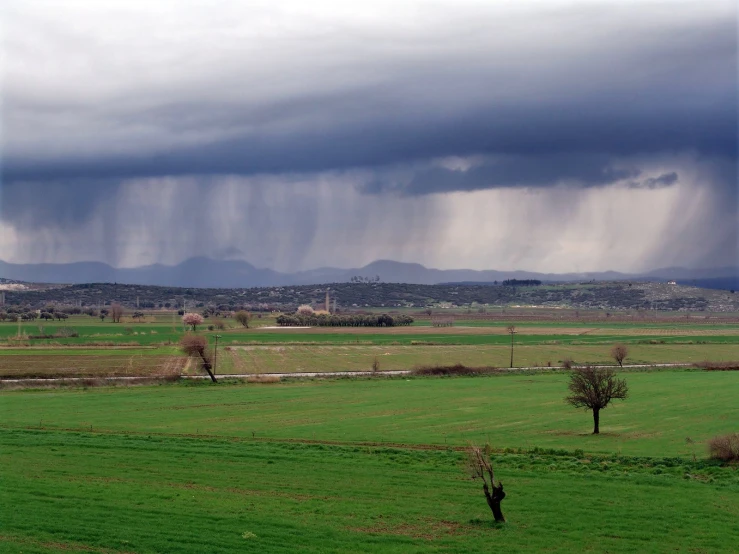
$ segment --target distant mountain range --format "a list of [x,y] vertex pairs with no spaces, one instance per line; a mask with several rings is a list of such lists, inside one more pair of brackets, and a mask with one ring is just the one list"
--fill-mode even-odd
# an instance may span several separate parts
[[373,262],[361,268],[345,269],[327,267],[292,273],[284,273],[256,267],[246,261],[218,260],[205,257],[195,257],[173,266],[157,264],[131,268],[115,268],[102,262],[80,262],[61,264],[16,264],[0,261],[0,278],[29,282],[69,284],[82,283],[117,283],[182,287],[213,288],[237,288],[283,286],[348,282],[354,277],[398,283],[423,284],[456,283],[491,283],[508,279],[536,279],[547,282],[625,280],[674,280],[681,284],[723,289],[739,289],[739,269],[735,267],[689,269],[676,267],[660,269],[641,274],[628,274],[613,271],[563,274],[511,271],[455,269],[443,270],[428,268],[420,264],[381,260]]

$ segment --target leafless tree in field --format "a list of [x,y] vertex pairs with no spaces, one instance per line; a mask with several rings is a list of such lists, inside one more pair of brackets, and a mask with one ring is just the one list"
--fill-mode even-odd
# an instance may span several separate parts
[[600,410],[605,409],[613,399],[626,399],[628,395],[628,387],[625,380],[617,378],[614,370],[609,368],[596,368],[588,366],[574,369],[570,379],[569,387],[570,395],[565,399],[567,403],[577,408],[583,407],[593,411],[594,427],[593,434],[599,434],[599,416]]
[[494,472],[490,458],[491,448],[488,443],[483,447],[471,445],[467,452],[467,468],[472,479],[479,479],[483,481],[483,491],[488,505],[492,512],[496,522],[506,522],[501,509],[501,501],[505,498],[506,494],[504,491],[502,482],[498,481],[497,487],[495,484]]
[[202,366],[210,376],[213,383],[217,382],[216,378],[212,371],[212,365],[209,357],[207,353],[208,342],[204,336],[190,334],[186,334],[180,341],[180,346],[183,352],[189,356],[197,356],[201,358]]
[[617,344],[612,347],[611,352],[611,357],[618,363],[620,367],[623,367],[623,363],[624,359],[628,356],[628,349],[626,345],[622,344]]
[[116,303],[110,306],[109,314],[113,322],[116,323],[120,322],[120,320],[123,314],[123,308],[120,304]]

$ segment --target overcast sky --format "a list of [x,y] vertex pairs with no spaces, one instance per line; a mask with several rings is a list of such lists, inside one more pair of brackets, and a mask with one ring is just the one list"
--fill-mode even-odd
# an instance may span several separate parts
[[2,59],[2,180],[0,187],[0,259],[16,262],[99,260],[120,266],[178,262],[195,255],[236,258],[283,271],[327,266],[356,267],[380,258],[421,263],[438,268],[519,269],[559,272],[605,270],[638,271],[667,266],[736,266],[738,258],[737,139],[737,5],[735,0],[629,0],[510,1],[478,0],[266,1],[6,0],[0,8]]

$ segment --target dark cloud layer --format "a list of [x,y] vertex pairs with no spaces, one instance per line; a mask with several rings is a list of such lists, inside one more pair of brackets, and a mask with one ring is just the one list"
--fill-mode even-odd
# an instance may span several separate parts
[[673,185],[677,183],[679,179],[677,172],[669,172],[656,177],[651,177],[641,181],[633,181],[628,185],[632,188],[640,189],[638,188],[654,189],[661,188]]
[[[330,129],[306,129],[289,133],[239,138],[163,153],[125,157],[102,156],[91,160],[70,159],[28,162],[7,160],[2,172],[5,182],[40,180],[103,179],[158,176],[311,172],[358,167],[378,167],[439,157],[481,154],[500,154],[531,158],[536,172],[559,155],[584,163],[583,169],[571,168],[574,173],[590,174],[605,154],[613,157],[668,152],[693,151],[703,155],[735,158],[737,151],[737,116],[734,102],[688,111],[658,104],[643,103],[639,108],[613,105],[590,98],[592,107],[554,106],[546,110],[521,108],[503,111],[494,106],[452,118],[440,118],[435,113],[422,120],[405,120],[401,117],[346,126],[337,120]],[[606,182],[609,175],[604,175],[594,180]]]
[[[316,63],[316,76],[349,80],[341,86],[310,90],[316,84],[306,80],[305,91],[273,87],[273,95],[252,98],[248,65],[206,77],[163,98],[143,88],[136,95],[117,98],[111,106],[77,104],[50,99],[45,102],[10,93],[5,107],[11,130],[28,131],[16,125],[15,113],[42,113],[49,122],[69,112],[80,116],[69,123],[62,142],[79,148],[62,148],[63,154],[41,148],[19,151],[9,135],[2,171],[4,182],[227,174],[306,173],[357,167],[381,167],[447,156],[500,155],[535,158],[534,167],[557,155],[578,156],[589,168],[588,156],[626,156],[688,151],[704,156],[737,158],[737,37],[735,20],[724,18],[696,18],[692,28],[672,21],[648,3],[641,11],[652,23],[628,28],[622,13],[605,4],[588,10],[581,6],[580,28],[593,44],[569,45],[558,54],[559,43],[545,46],[551,37],[511,39],[510,48],[531,49],[531,42],[542,41],[526,54],[491,52],[487,61],[476,51],[453,50],[460,30],[445,29],[449,43],[414,62],[422,71],[377,54],[375,60],[365,54],[360,40],[339,46],[356,54],[353,67],[336,69],[335,76]],[[241,97],[222,99],[218,91],[237,78],[246,82]],[[144,128],[171,138],[150,147],[132,131]],[[363,72],[377,71],[377,65],[387,72],[378,83],[362,85]],[[305,69],[289,65],[276,67],[275,81]],[[636,3],[625,12],[637,17],[641,9]],[[182,143],[178,138],[191,135],[203,137]],[[562,22],[566,23],[572,15],[563,11]],[[566,45],[570,36],[556,38]],[[112,127],[115,139],[106,139]],[[689,3],[683,9],[698,9]]]
[[576,186],[588,187],[609,185],[624,179],[637,177],[641,172],[637,169],[614,168],[607,157],[601,155],[579,156],[555,156],[520,157],[481,164],[465,170],[459,170],[435,167],[418,171],[406,185],[399,185],[381,181],[375,181],[364,188],[364,192],[373,193],[391,192],[395,190],[403,195],[416,195],[448,192],[453,191],[469,191],[507,187],[538,187],[549,186],[562,182]]

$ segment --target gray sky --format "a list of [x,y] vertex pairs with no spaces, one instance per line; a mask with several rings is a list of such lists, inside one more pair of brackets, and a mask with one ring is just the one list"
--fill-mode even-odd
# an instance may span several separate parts
[[735,1],[475,1],[471,0],[339,2],[334,1],[182,2],[6,0],[2,9],[2,182],[0,186],[0,259],[18,262],[100,260],[121,266],[177,262],[194,255],[231,256],[284,271],[330,265],[350,268],[383,257],[435,266],[553,271],[641,270],[670,265],[737,265],[737,7]]

